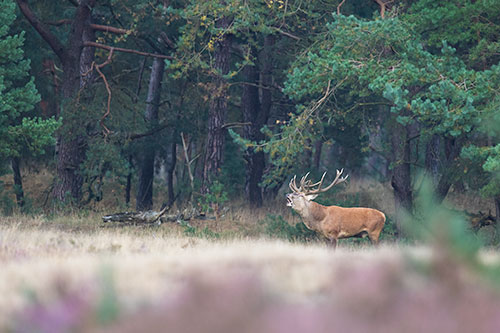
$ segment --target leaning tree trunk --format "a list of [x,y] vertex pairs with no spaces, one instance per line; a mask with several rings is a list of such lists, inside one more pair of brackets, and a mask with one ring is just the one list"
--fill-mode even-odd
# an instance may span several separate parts
[[408,139],[408,131],[406,127],[398,123],[396,123],[393,130],[391,141],[393,153],[393,161],[394,165],[391,183],[394,190],[396,217],[396,226],[399,239],[403,235],[402,224],[405,214],[412,214],[413,203],[413,199],[411,181],[410,154],[410,145]]
[[25,202],[24,200],[24,196],[22,180],[20,169],[20,161],[19,157],[13,157],[11,160],[11,165],[13,173],[14,187],[15,194],[18,207],[23,207]]
[[[153,185],[154,171],[155,149],[155,141],[153,136],[148,136],[143,139],[142,144],[144,148],[138,157],[138,165],[139,175],[136,199],[136,210],[141,211],[153,209]],[[145,119],[149,126],[155,126],[158,121],[158,111],[161,93],[161,83],[164,71],[164,59],[154,58],[151,73],[146,104]]]
[[[224,125],[227,108],[228,90],[228,86],[226,81],[223,76],[229,73],[231,41],[231,35],[224,34],[219,41],[214,54],[215,64],[213,79],[210,91],[211,98],[209,103],[208,128],[205,152],[203,175],[202,193],[208,193],[211,182],[219,175],[223,160],[223,151],[225,140],[225,134]],[[229,27],[231,19],[226,16],[217,21],[216,26],[223,29]]]

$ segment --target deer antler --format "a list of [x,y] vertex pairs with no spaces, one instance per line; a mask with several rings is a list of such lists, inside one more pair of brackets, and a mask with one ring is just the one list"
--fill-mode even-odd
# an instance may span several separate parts
[[327,172],[324,172],[322,176],[320,181],[313,184],[310,180],[307,179],[309,172],[301,178],[300,182],[297,188],[296,181],[296,176],[293,177],[289,184],[291,190],[296,193],[301,193],[306,195],[313,194],[317,194],[322,193],[327,191],[336,185],[346,181],[349,176],[341,177],[343,169],[336,171],[336,176],[332,183],[325,188],[321,188],[325,177]]
[[297,189],[296,180],[296,175],[294,175],[294,176],[290,181],[289,186],[291,190],[295,193],[300,193],[300,191],[298,187]]

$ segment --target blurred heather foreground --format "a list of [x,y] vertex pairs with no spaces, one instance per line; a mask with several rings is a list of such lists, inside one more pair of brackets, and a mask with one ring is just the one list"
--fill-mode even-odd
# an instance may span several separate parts
[[419,228],[408,228],[415,238],[406,245],[385,242],[379,247],[341,243],[336,252],[319,243],[302,243],[260,239],[235,239],[221,240],[187,237],[181,234],[161,233],[161,229],[146,229],[142,232],[132,229],[101,230],[95,233],[66,232],[50,228],[36,229],[24,220],[22,224],[4,223],[0,229],[0,256],[2,263],[0,274],[0,310],[3,330],[18,332],[332,332],[496,332],[500,329],[500,269],[498,253],[481,247],[477,239],[467,231],[461,217],[440,207],[432,207],[432,198],[419,202],[427,215],[408,223]]
[[500,328],[500,260],[497,249],[484,246],[478,236],[470,232],[463,217],[453,211],[436,205],[429,185],[424,182],[417,197],[418,213],[407,219],[401,241],[395,243],[386,239],[379,247],[374,247],[367,242],[358,244],[343,241],[335,251],[316,240],[288,241],[262,237],[244,238],[237,236],[222,238],[187,234],[175,231],[175,226],[146,228],[99,228],[81,231],[77,227],[65,232],[54,221],[25,217],[5,218],[0,226],[0,295],[0,331],[27,332],[349,332],[498,332]]

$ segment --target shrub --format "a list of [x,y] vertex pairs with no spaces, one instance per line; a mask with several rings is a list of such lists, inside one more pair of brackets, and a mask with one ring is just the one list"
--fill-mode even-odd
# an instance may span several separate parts
[[290,241],[301,241],[303,242],[320,239],[316,232],[309,230],[301,221],[293,226],[288,223],[281,215],[276,215],[268,214],[264,220],[259,221],[259,224],[263,226],[265,234],[274,238],[286,239]]

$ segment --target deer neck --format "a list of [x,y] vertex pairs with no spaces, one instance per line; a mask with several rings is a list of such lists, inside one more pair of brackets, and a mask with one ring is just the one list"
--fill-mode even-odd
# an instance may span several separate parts
[[325,207],[317,203],[310,201],[302,211],[297,211],[302,218],[303,222],[309,229],[314,230],[319,230],[320,223],[325,218],[326,214],[324,210]]

